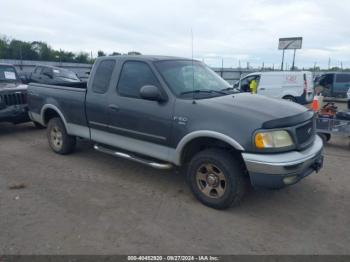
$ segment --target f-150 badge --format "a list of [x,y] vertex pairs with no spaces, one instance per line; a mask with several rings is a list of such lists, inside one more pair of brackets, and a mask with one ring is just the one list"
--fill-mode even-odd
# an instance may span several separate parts
[[176,116],[173,117],[174,121],[178,121],[176,122],[181,125],[186,125],[188,120],[186,117]]

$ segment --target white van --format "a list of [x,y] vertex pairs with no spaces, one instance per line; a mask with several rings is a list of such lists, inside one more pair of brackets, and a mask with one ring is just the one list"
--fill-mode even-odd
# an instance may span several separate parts
[[279,71],[275,72],[257,72],[249,74],[240,79],[239,83],[236,83],[234,87],[239,89],[242,92],[249,92],[249,83],[254,79],[258,82],[257,90],[258,94],[264,95],[275,98],[280,98],[290,100],[302,104],[310,103],[314,96],[314,90],[313,77],[311,72],[305,71]]

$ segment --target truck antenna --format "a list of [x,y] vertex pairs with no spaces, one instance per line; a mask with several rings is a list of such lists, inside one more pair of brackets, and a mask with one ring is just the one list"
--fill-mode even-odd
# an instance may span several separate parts
[[194,56],[194,42],[193,31],[191,27],[191,56],[192,60],[191,58],[192,66],[192,98],[193,102],[191,103],[196,104],[195,100],[194,85]]

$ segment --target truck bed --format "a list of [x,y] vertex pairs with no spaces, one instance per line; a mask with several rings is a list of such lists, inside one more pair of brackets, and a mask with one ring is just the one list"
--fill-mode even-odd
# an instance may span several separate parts
[[76,126],[87,126],[85,107],[86,83],[76,83],[70,86],[56,85],[51,85],[35,83],[30,83],[28,86],[28,106],[30,109],[30,117],[35,121],[46,125],[44,117],[41,117],[42,110],[46,109],[44,105],[49,104],[52,108],[56,107],[62,113],[65,121],[71,123],[73,129]]

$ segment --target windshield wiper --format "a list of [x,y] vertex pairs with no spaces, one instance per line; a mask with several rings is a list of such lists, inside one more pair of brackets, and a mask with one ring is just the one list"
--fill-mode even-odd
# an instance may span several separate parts
[[194,93],[208,93],[210,94],[215,93],[225,95],[227,95],[227,93],[223,91],[213,90],[193,90],[189,91],[181,92],[180,95],[182,95]]
[[239,92],[240,91],[236,88],[232,87],[227,87],[229,88],[221,89],[221,91],[235,91]]

